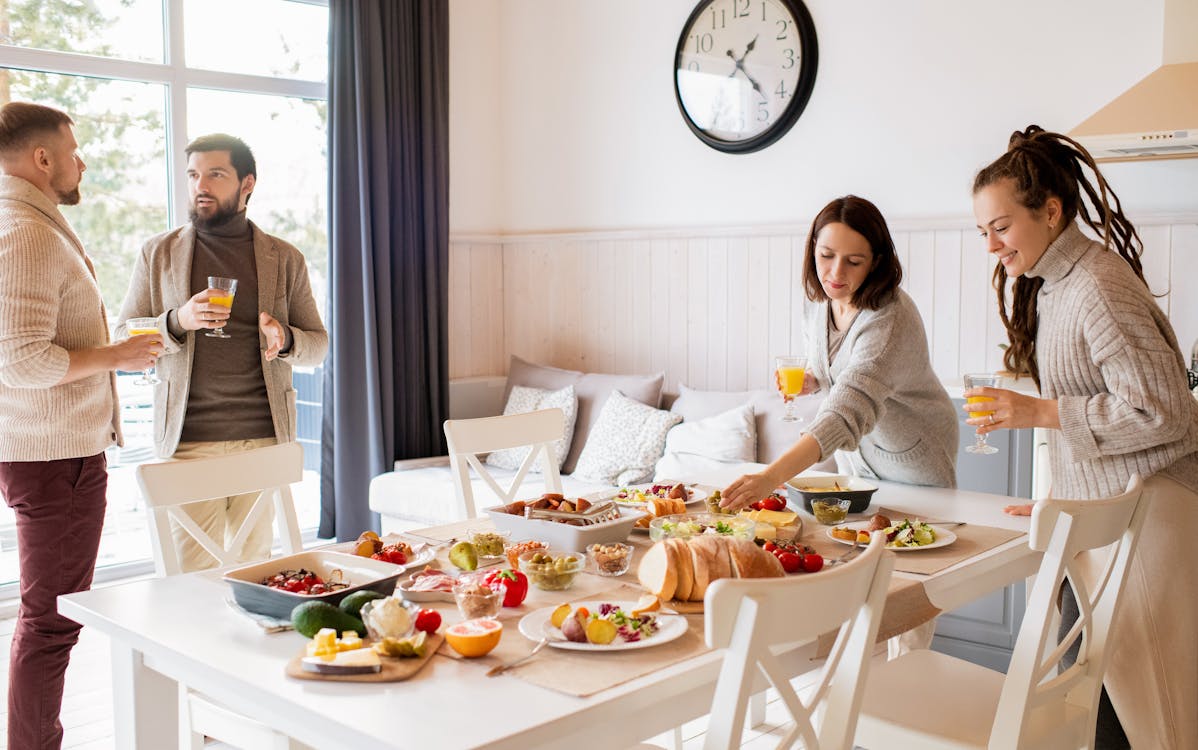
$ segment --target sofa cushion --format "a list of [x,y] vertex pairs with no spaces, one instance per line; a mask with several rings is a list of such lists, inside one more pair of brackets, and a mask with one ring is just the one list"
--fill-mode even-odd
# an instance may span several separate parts
[[583,480],[620,486],[646,481],[652,476],[654,466],[661,457],[664,450],[666,435],[670,428],[682,421],[682,417],[671,412],[659,410],[624,396],[619,390],[611,392],[605,402],[578,461],[574,476]]
[[756,422],[757,446],[756,461],[770,464],[797,443],[816,414],[823,399],[823,391],[798,398],[795,403],[795,412],[805,421],[797,422],[783,422],[784,404],[776,391],[764,389],[745,391],[698,391],[679,384],[679,394],[671,406],[671,411],[681,415],[688,422],[712,417],[741,404],[748,403],[752,405]]
[[534,364],[514,355],[510,359],[507,388],[509,393],[514,386],[526,386],[554,390],[573,384],[578,400],[578,408],[574,438],[561,468],[563,473],[573,473],[593,427],[609,394],[618,389],[624,396],[654,408],[659,405],[665,373],[646,375],[624,375],[582,372]]
[[[543,409],[558,408],[562,410],[565,418],[563,438],[553,443],[552,448],[557,467],[560,469],[572,442],[577,412],[577,399],[574,387],[570,385],[554,391],[517,385],[511,389],[502,415],[522,414]],[[531,449],[528,445],[520,447],[494,451],[487,456],[486,461],[488,465],[515,471],[521,466]],[[539,473],[542,469],[542,463],[539,459],[530,467],[530,471]]]
[[[411,522],[418,526],[433,526],[462,520],[458,510],[452,469],[447,464],[385,473],[372,478],[369,490],[369,506],[372,511],[393,518]],[[471,480],[476,510],[482,516],[482,509],[499,504],[500,499],[489,486],[471,471]],[[592,483],[561,475],[563,492],[571,497],[611,489],[607,485]],[[521,499],[535,498],[546,491],[541,475],[527,476],[517,497]],[[509,487],[517,472],[497,468],[489,471],[501,487]]]
[[664,454],[656,465],[654,481],[681,480],[699,473],[715,470],[727,465],[756,461],[756,420],[751,403],[744,403],[739,406],[711,417],[683,422],[673,427],[667,434]]

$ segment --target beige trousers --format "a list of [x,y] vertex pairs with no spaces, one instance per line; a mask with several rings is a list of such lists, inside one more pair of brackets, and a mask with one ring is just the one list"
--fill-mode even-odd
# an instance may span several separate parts
[[[1173,480],[1159,475],[1150,481],[1160,484],[1160,491],[1155,493],[1130,570],[1119,611],[1110,636],[1111,652],[1104,684],[1127,737],[1135,750],[1198,750],[1198,647],[1194,638],[1198,632],[1198,598],[1192,593],[1193,579],[1198,567],[1198,495]],[[1096,576],[1096,571],[1089,571],[1088,583]]]
[[[239,495],[188,504],[181,507],[214,541],[228,545],[237,534],[260,492],[253,492]],[[181,442],[171,458],[184,460],[225,455],[275,445],[278,440],[271,438],[209,442]],[[188,532],[172,520],[172,536],[179,553],[182,570],[188,572],[216,567],[218,563]],[[274,509],[272,505],[259,518],[248,538],[239,558],[243,563],[269,558],[274,536]]]

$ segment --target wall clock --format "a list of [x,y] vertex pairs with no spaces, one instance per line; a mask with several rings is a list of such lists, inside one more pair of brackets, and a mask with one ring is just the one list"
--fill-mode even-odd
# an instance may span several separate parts
[[691,13],[678,40],[675,58],[675,95],[684,120],[697,137],[711,147],[729,153],[750,153],[766,147],[786,133],[801,115],[813,90],[818,60],[817,41],[813,21],[802,0],[701,0]]

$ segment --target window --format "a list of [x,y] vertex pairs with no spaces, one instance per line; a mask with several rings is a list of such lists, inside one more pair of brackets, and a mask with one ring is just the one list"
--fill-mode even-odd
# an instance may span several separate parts
[[[209,132],[228,132],[244,139],[256,153],[259,176],[248,214],[259,227],[292,243],[305,254],[322,313],[328,269],[326,115],[328,8],[323,0],[51,0],[0,0],[0,104],[13,100],[33,101],[61,108],[75,118],[80,151],[87,165],[80,205],[63,208],[93,258],[106,307],[114,318],[124,297],[134,256],[148,237],[187,221],[184,145],[192,138]],[[150,569],[149,534],[132,469],[153,456],[150,388],[131,384],[134,374],[117,376],[127,445],[109,452],[109,498],[96,579],[114,578]],[[319,519],[320,372],[296,370],[295,381],[300,403],[300,437],[306,456],[305,482],[294,490],[301,526],[314,531]],[[12,513],[0,503],[0,599],[15,597],[18,572]],[[184,40],[179,54],[172,54],[170,40]]]

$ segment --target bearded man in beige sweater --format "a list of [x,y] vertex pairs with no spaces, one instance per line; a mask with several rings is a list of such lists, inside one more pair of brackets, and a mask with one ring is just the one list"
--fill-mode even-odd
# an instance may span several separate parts
[[71,118],[60,110],[14,101],[0,108],[0,493],[15,514],[20,564],[20,608],[9,657],[8,748],[58,748],[63,737],[60,713],[65,669],[81,626],[57,614],[56,596],[90,588],[105,510],[107,481],[104,448],[122,442],[113,369],[136,371],[153,365],[163,345],[160,336],[138,336],[116,344],[110,343],[107,320],[90,257],[57,206],[78,204],[84,163],[78,155]]

